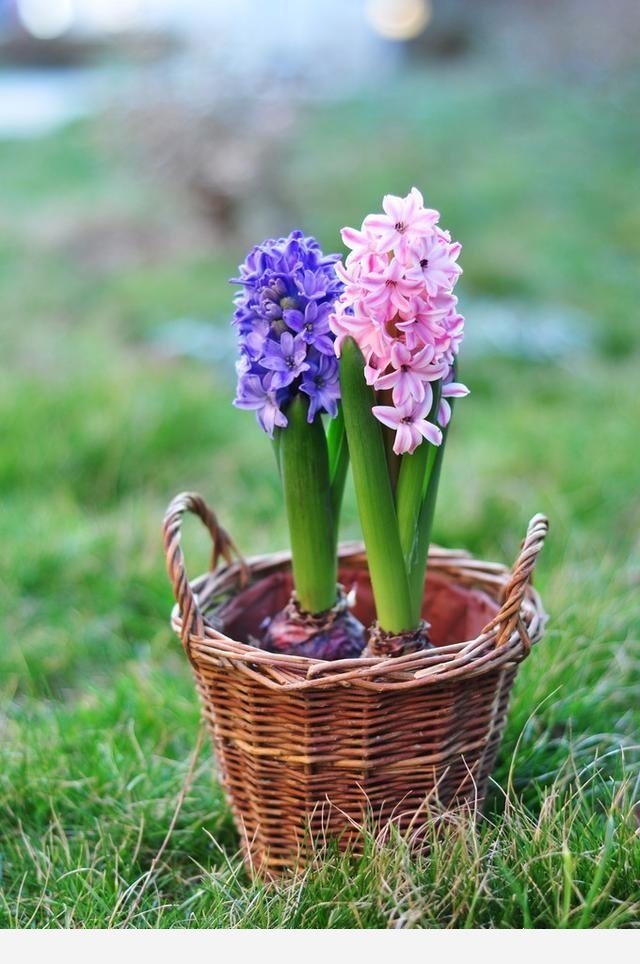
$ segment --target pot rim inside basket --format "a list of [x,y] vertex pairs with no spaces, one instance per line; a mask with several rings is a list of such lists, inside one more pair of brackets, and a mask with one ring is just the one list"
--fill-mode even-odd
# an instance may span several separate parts
[[[259,674],[267,686],[294,689],[338,683],[387,690],[447,681],[455,677],[472,677],[521,661],[542,635],[546,618],[539,596],[531,586],[527,586],[518,616],[519,626],[504,644],[497,646],[498,624],[489,623],[476,637],[391,659],[387,657],[364,657],[331,661],[296,655],[266,652],[251,644],[227,635],[224,623],[216,619],[216,611],[249,588],[241,585],[242,568],[236,564],[201,575],[190,583],[203,614],[203,634],[189,636],[189,656],[196,665],[223,660],[252,675]],[[429,554],[428,574],[437,575],[439,581],[478,591],[493,602],[497,616],[503,591],[512,573],[502,564],[478,561],[464,550],[448,550],[432,545]],[[290,571],[291,557],[288,551],[247,558],[246,565],[252,576],[250,588],[274,573]],[[340,570],[364,570],[368,568],[363,543],[343,543],[339,548]],[[178,636],[182,635],[182,619],[176,605],[172,613],[172,625]],[[212,609],[212,600],[221,596],[221,602]]]

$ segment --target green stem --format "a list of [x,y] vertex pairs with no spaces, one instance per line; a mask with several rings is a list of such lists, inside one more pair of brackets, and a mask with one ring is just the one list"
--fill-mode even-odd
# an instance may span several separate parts
[[307,421],[308,402],[301,396],[296,396],[287,409],[288,426],[279,432],[279,456],[290,535],[294,584],[298,600],[303,609],[313,613],[323,612],[335,604],[337,592],[337,565],[335,549],[335,530],[331,503],[329,465],[326,436],[321,419],[318,415],[310,425]]
[[416,540],[414,546],[411,562],[408,569],[408,576],[411,596],[413,603],[413,613],[415,618],[419,619],[422,606],[427,561],[431,538],[431,533],[447,433],[446,428],[443,432],[443,440],[439,447],[429,445],[429,459],[425,475],[426,489],[417,522]]
[[417,539],[417,525],[424,494],[424,485],[428,470],[429,457],[433,446],[425,440],[421,443],[413,454],[403,454],[396,496],[396,507],[398,518],[399,535],[407,569],[409,571],[413,557],[414,549]]
[[344,422],[344,415],[341,403],[339,403],[337,416],[329,421],[327,432],[327,443],[329,459],[330,488],[331,494],[332,514],[334,529],[334,543],[337,547],[338,527],[349,462],[349,451]]
[[[436,447],[425,440],[418,447],[414,453],[402,455],[396,495],[396,505],[400,538],[408,573],[411,567],[418,535],[417,526],[422,505],[429,482],[430,470],[434,460]],[[430,421],[435,422],[440,400],[441,383],[437,381],[433,387],[433,401],[428,417]]]
[[376,396],[364,379],[364,359],[353,339],[347,338],[343,346],[340,368],[341,385],[345,422],[360,519],[367,551],[368,563],[379,623],[384,630],[395,634],[413,630],[418,625],[413,616],[406,569],[398,532],[398,525],[381,426],[371,412]]
[[274,453],[279,476],[282,480],[281,451],[281,441],[282,431],[279,427],[274,430],[273,441],[272,439]]
[[[454,399],[450,398],[449,403],[451,411],[448,424],[442,431],[442,441],[439,447],[429,446],[429,457],[425,474],[422,502],[417,522],[416,537],[410,562],[407,568],[411,595],[414,603],[414,613],[420,613],[422,602],[435,508],[446,441],[451,423]],[[433,421],[438,410],[442,387],[442,383],[438,382],[434,394],[434,399],[429,418]],[[454,361],[453,370],[454,381],[457,374],[457,367]]]
[[[384,442],[391,488],[395,499],[398,483],[402,457],[397,455],[393,449],[395,438],[395,434],[394,430],[386,426],[382,426],[382,433]],[[376,404],[392,406],[393,402],[392,394],[391,390],[383,390],[376,393]]]

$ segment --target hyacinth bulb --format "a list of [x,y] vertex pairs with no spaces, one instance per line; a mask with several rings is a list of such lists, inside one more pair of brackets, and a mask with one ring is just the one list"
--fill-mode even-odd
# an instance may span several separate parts
[[260,643],[261,648],[270,652],[302,656],[329,661],[360,657],[367,641],[365,628],[349,609],[346,597],[342,597],[335,608],[324,614],[315,615],[302,611],[294,598],[275,616],[264,621],[261,628],[263,633]]
[[429,624],[422,620],[415,631],[398,634],[385,632],[377,623],[370,630],[367,645],[362,655],[366,657],[391,658],[397,658],[412,653],[434,648],[429,635]]

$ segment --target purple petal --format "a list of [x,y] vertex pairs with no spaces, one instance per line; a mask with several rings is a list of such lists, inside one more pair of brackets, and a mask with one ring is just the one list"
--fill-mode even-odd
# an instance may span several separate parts
[[305,317],[303,313],[296,309],[286,309],[283,313],[283,318],[288,327],[297,332],[301,331],[305,322]]

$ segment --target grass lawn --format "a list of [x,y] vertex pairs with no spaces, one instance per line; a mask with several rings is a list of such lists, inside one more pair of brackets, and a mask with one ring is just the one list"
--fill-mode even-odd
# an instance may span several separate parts
[[[502,84],[454,73],[438,86],[428,74],[391,90],[383,101],[350,102],[305,112],[286,162],[291,204],[303,228],[334,248],[339,225],[358,222],[386,191],[404,193],[416,182],[464,247],[460,298],[471,330],[474,304],[492,298],[535,310],[581,313],[586,348],[539,361],[470,354],[461,373],[474,394],[457,408],[442,480],[435,538],[444,545],[464,545],[484,558],[511,562],[532,513],[545,511],[553,524],[536,579],[551,617],[548,633],[519,675],[485,822],[451,827],[425,857],[414,858],[400,842],[369,841],[363,859],[331,856],[301,877],[270,885],[248,879],[237,855],[238,842],[206,745],[169,844],[132,923],[140,927],[596,927],[640,925],[640,564],[639,221],[637,132],[631,125],[639,84],[628,78],[614,90]],[[160,521],[169,498],[186,487],[202,491],[247,553],[281,548],[287,540],[272,451],[249,415],[232,409],[233,366],[163,356],[153,337],[175,317],[200,317],[226,333],[232,293],[225,282],[244,253],[239,245],[221,253],[170,253],[105,269],[73,234],[86,223],[134,215],[171,232],[172,209],[161,188],[107,154],[93,126],[83,123],[39,141],[1,144],[0,287],[1,556],[0,561],[0,924],[5,927],[120,926],[167,831],[197,738],[199,713],[190,671],[167,622],[172,600],[160,544]],[[192,574],[206,569],[207,538],[190,522],[186,542]],[[353,497],[347,492],[344,538],[359,535]]]

